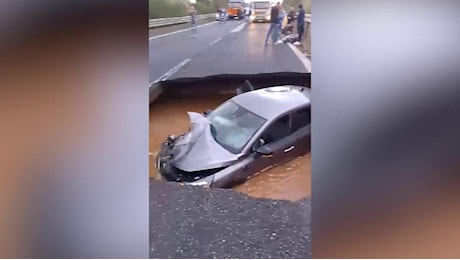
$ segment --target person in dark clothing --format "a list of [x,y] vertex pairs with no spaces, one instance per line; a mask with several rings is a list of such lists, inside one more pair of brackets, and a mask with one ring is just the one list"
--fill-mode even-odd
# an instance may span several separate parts
[[294,9],[295,8],[291,6],[289,11],[288,14],[288,24],[291,24],[295,19],[296,13]]
[[271,17],[271,23],[278,23],[278,19],[280,6],[280,2],[279,1],[276,5],[271,8],[271,14],[270,19]]
[[302,4],[299,4],[299,9],[297,19],[298,41],[294,43],[296,45],[300,45],[302,40],[303,32],[304,34],[305,22],[305,11]]
[[276,43],[278,39],[279,13],[279,9],[280,3],[279,1],[276,5],[271,8],[270,22],[270,26],[266,36],[265,43],[266,44],[268,44],[268,40],[271,34],[273,43]]

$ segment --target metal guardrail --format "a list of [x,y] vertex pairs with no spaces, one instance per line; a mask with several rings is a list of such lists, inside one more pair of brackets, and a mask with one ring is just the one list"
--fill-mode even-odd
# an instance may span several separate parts
[[[190,16],[185,16],[183,17],[174,17],[168,18],[150,19],[149,22],[149,28],[153,28],[165,26],[174,25],[184,23],[188,23],[192,20]],[[214,13],[210,14],[197,15],[196,20],[203,20],[210,19],[215,17]]]
[[[184,23],[188,23],[192,20],[190,16],[185,16],[183,17],[174,17],[168,18],[150,19],[149,22],[149,28],[152,28],[165,26],[179,24]],[[196,20],[203,20],[210,19],[215,17],[215,16],[216,15],[213,13],[209,14],[198,15]],[[311,23],[311,14],[305,14],[305,22]]]

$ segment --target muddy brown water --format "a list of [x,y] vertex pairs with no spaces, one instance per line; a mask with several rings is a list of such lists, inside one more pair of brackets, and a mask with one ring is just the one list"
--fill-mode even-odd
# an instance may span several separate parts
[[[159,98],[155,103],[150,106],[150,124],[149,128],[150,136],[149,146],[150,152],[150,177],[154,178],[158,177],[155,165],[155,157],[158,152],[161,142],[165,140],[170,134],[178,135],[186,131],[189,125],[189,120],[186,111],[201,112],[207,109],[213,109],[226,100],[232,95],[214,94],[189,97]],[[295,201],[310,196],[311,190],[311,179],[310,154],[308,154],[281,165],[280,165],[262,173],[258,174],[244,183],[232,188],[235,190],[253,197],[290,200]]]

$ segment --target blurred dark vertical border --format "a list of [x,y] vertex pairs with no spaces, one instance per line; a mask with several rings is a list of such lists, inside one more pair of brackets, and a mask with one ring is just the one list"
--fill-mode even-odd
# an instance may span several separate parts
[[0,258],[148,258],[148,32],[148,0],[115,1],[87,0],[64,1],[60,0],[46,1],[7,0],[0,3]]
[[458,239],[460,232],[460,104],[460,2],[432,0],[377,1],[349,0],[314,0],[312,4],[314,23],[312,30],[312,64],[315,72],[312,78],[313,112],[312,161],[312,257],[317,258],[460,258]]

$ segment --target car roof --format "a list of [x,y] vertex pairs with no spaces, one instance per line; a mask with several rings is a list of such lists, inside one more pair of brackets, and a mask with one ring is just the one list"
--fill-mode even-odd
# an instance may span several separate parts
[[311,100],[311,91],[307,87],[288,85],[278,86],[259,89],[243,93],[232,98],[232,100],[241,106],[250,111],[268,120],[274,119],[275,118],[287,111],[310,104]]

